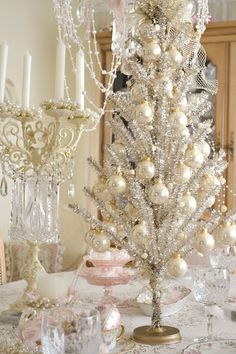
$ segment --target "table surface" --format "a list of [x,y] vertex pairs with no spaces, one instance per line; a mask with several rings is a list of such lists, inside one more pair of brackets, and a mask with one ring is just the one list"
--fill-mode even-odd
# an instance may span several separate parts
[[[150,354],[154,353],[167,354],[180,354],[184,348],[192,342],[195,337],[206,335],[206,319],[204,313],[204,308],[194,300],[192,295],[190,295],[183,309],[173,315],[163,318],[163,324],[178,327],[182,336],[182,342],[173,345],[151,346],[136,344],[133,352],[134,354],[145,353]],[[113,296],[117,298],[118,303],[122,318],[122,321],[125,325],[126,331],[126,335],[131,337],[134,328],[138,326],[150,325],[150,317],[143,315],[135,300],[137,296],[144,284],[139,279],[127,285],[122,285],[113,287]],[[23,280],[0,286],[0,312],[8,309],[10,304],[20,297],[26,284]],[[236,323],[221,314],[214,321],[214,334],[222,338],[236,339]],[[103,296],[103,288],[87,284],[86,280],[79,278],[77,286],[82,302],[94,301]],[[1,341],[8,338],[16,339],[18,335],[18,330],[11,325],[4,324],[0,322],[0,349],[1,347]],[[236,277],[232,275],[231,287],[228,300],[236,309]],[[186,280],[180,284],[191,287],[191,282]]]

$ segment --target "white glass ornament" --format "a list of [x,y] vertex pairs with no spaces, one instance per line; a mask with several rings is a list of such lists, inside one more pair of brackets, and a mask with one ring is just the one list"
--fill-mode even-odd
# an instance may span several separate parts
[[143,23],[140,24],[138,29],[140,36],[141,39],[145,40],[153,38],[153,33],[154,25],[153,25],[151,20],[146,19]]
[[203,155],[197,147],[193,146],[189,146],[186,151],[185,154],[185,164],[192,168],[201,168],[202,165],[204,161],[204,157]]
[[170,275],[174,277],[179,277],[184,276],[187,271],[187,264],[184,259],[180,256],[179,255],[170,259],[167,265],[167,270]]
[[158,205],[166,203],[169,197],[169,192],[166,186],[160,181],[157,182],[157,183],[151,186],[148,192],[148,196],[150,201],[154,204],[156,204]]
[[132,240],[136,243],[143,244],[145,244],[145,238],[147,238],[149,234],[149,231],[146,222],[142,222],[134,226],[131,232],[132,236]]
[[156,61],[161,55],[161,48],[157,41],[156,40],[152,40],[144,43],[144,47],[143,56],[145,61],[149,62]]
[[207,229],[204,229],[198,233],[194,242],[194,247],[199,253],[203,254],[208,253],[214,249],[215,242],[214,237],[210,234],[208,233]]
[[179,201],[179,207],[181,208],[182,212],[187,213],[189,214],[194,212],[196,210],[197,204],[196,199],[192,196],[191,196],[190,192],[187,192]]
[[136,170],[136,174],[137,178],[143,180],[143,179],[147,179],[148,180],[153,178],[155,174],[155,167],[153,163],[150,159],[145,159],[147,160],[142,161],[137,164]]
[[235,242],[236,240],[236,225],[226,222],[220,227],[219,228],[216,232],[215,238],[217,246],[221,247],[229,245]]
[[176,105],[176,109],[184,112],[186,110],[188,102],[186,97],[184,94],[179,100],[177,104]]
[[153,114],[154,116],[153,110],[149,103],[146,101],[138,105],[137,106],[135,110],[135,117],[138,122],[141,123],[145,124],[151,122],[153,119]]
[[122,175],[117,174],[110,177],[108,181],[108,186],[109,190],[112,195],[117,196],[123,194],[126,190],[126,182]]
[[181,162],[179,163],[178,163],[174,171],[174,178],[175,182],[180,183],[185,183],[189,181],[192,175],[192,170],[182,162]]
[[92,246],[94,250],[101,253],[107,251],[110,247],[110,241],[109,237],[105,232],[101,231],[95,231],[94,236],[92,243]]
[[179,130],[186,128],[186,126],[188,122],[187,117],[184,112],[178,111],[174,111],[176,112],[171,113],[169,117],[169,121],[173,128],[176,129],[181,129]]
[[116,153],[118,157],[122,157],[126,156],[126,151],[125,147],[122,143],[116,142],[114,142],[111,146],[112,150]]
[[171,47],[168,51],[168,57],[170,60],[172,64],[176,64],[176,65],[181,63],[183,59],[183,57],[181,53],[174,47]]
[[190,134],[189,129],[186,127],[183,127],[175,129],[174,133],[178,136],[185,138],[187,140],[189,138]]
[[166,76],[158,76],[157,78],[153,80],[153,88],[156,94],[160,96],[164,95],[163,94],[163,93],[167,95],[170,99],[173,95],[173,84],[171,80]]
[[203,155],[203,156],[207,158],[208,157],[209,157],[211,150],[210,145],[205,141],[202,142],[202,143],[198,145],[198,147],[200,151]]

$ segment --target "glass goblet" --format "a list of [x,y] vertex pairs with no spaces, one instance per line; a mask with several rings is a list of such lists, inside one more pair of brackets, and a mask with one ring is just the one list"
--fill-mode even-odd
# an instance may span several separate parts
[[207,336],[202,338],[194,339],[197,341],[211,341],[214,339],[213,334],[213,325],[212,321],[214,316],[210,312],[210,308],[215,305],[219,306],[223,305],[228,293],[230,285],[230,276],[228,270],[223,268],[198,268],[194,268],[192,272],[193,286],[192,291],[194,296],[197,301],[205,306],[207,317]]
[[70,305],[66,307],[67,311],[63,319],[64,327],[65,349],[65,353],[72,354],[76,353],[85,354],[98,353],[100,345],[102,341],[101,334],[101,326],[100,315],[98,311],[92,307],[80,305]]
[[210,262],[212,267],[217,268],[226,268],[231,272],[233,272],[236,268],[236,246],[227,246],[229,247],[219,248],[215,248],[210,254]]
[[61,312],[59,308],[53,308],[42,312],[41,333],[42,350],[43,354],[64,354],[64,332],[63,323],[61,317]]

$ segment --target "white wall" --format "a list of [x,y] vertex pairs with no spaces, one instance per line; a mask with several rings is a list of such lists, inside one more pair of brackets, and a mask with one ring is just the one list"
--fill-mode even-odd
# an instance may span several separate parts
[[[56,39],[57,35],[56,28],[56,22],[53,11],[52,0],[0,0],[0,43],[6,40],[9,45],[9,56],[7,76],[14,82],[19,98],[21,93],[22,69],[24,54],[28,49],[32,56],[32,78],[31,101],[32,105],[37,106],[42,100],[53,97],[54,87],[55,57]],[[67,267],[74,265],[78,262],[79,255],[84,252],[85,247],[83,239],[86,227],[79,217],[63,210],[63,205],[68,203],[66,184],[62,189],[62,201],[61,216],[62,240],[66,248],[66,259],[65,263]],[[82,204],[86,206],[87,202],[84,197],[82,191],[83,186],[94,177],[87,170],[86,158],[91,155],[98,157],[98,149],[99,139],[98,130],[90,134],[83,135],[78,148],[77,161],[74,181],[75,179],[77,190],[74,201],[80,200]],[[9,224],[10,210],[10,196],[6,198],[0,197],[0,233],[6,238]],[[98,92],[93,88],[92,83],[87,80],[87,85],[86,90],[91,93],[93,99],[99,101]],[[66,71],[70,72],[69,63]],[[73,81],[70,76],[69,81]]]

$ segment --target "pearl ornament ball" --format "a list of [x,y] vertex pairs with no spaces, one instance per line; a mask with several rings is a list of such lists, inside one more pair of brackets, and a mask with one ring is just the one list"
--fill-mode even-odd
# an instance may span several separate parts
[[179,201],[179,207],[181,208],[182,212],[190,214],[194,212],[196,210],[197,204],[196,199],[192,196],[191,196],[190,192],[187,192]]
[[107,251],[110,247],[110,239],[108,235],[103,231],[95,231],[94,236],[92,243],[92,246],[94,250],[101,253]]
[[192,175],[192,170],[182,162],[178,163],[175,169],[174,174],[174,178],[175,182],[180,183],[185,183],[189,181]]
[[153,114],[154,116],[153,110],[149,103],[146,101],[137,106],[135,110],[135,117],[138,122],[143,124],[150,123],[153,119]]
[[189,146],[186,151],[185,154],[185,161],[186,165],[187,165],[192,168],[201,168],[202,165],[204,161],[204,157],[200,150],[197,147],[193,146]]
[[146,222],[142,222],[134,226],[131,232],[132,238],[134,242],[141,244],[145,244],[145,239],[148,237],[149,233],[149,231]]
[[159,205],[166,203],[169,197],[169,192],[166,186],[160,181],[157,182],[157,183],[151,186],[148,192],[148,196],[150,201],[154,204]]
[[210,155],[211,151],[210,145],[205,141],[204,141],[199,145],[199,149],[200,151],[203,155],[203,156],[207,158]]
[[152,41],[145,42],[144,45],[144,52],[143,54],[145,61],[149,62],[156,61],[161,55],[161,48],[157,41],[155,40],[150,40]]
[[136,175],[138,179],[143,180],[149,180],[153,178],[155,174],[155,167],[153,163],[150,159],[145,159],[147,160],[142,161],[137,164],[136,171]]
[[117,174],[110,177],[108,181],[108,187],[110,192],[113,196],[117,196],[123,194],[126,190],[126,182],[122,175]]
[[167,265],[167,270],[170,275],[174,277],[179,277],[184,276],[187,271],[187,264],[184,259],[180,256],[179,255],[175,257],[172,257],[169,261]]
[[207,229],[203,229],[197,236],[195,241],[194,243],[194,247],[199,253],[204,254],[208,253],[214,249],[215,242],[214,237],[210,234],[208,233]]
[[188,122],[187,117],[184,112],[178,111],[174,111],[176,112],[171,113],[169,117],[169,121],[170,123],[174,129],[182,129],[186,128],[186,126]]
[[116,142],[115,142],[112,144],[111,145],[112,150],[116,153],[118,157],[124,157],[126,155],[126,151],[125,147],[122,143]]
[[236,240],[236,225],[227,222],[223,224],[216,232],[215,238],[217,246],[222,247],[229,245],[235,242]]
[[157,78],[153,80],[153,88],[156,94],[160,95],[161,97],[163,93],[167,95],[167,97],[172,98],[173,94],[173,84],[171,80],[168,77],[164,76],[158,76]]
[[173,64],[178,65],[176,64],[181,64],[181,63],[183,59],[183,57],[181,53],[174,47],[173,47],[168,50],[168,55],[169,59],[171,62]]

